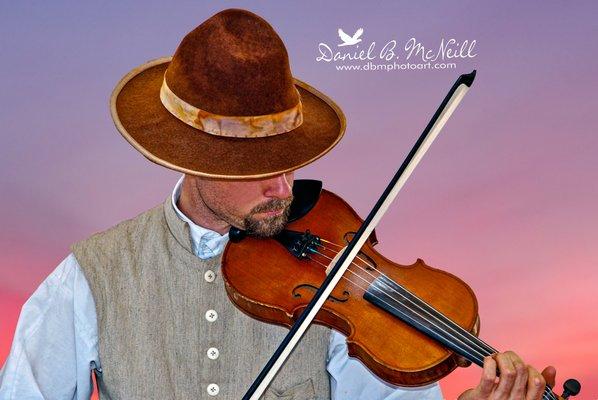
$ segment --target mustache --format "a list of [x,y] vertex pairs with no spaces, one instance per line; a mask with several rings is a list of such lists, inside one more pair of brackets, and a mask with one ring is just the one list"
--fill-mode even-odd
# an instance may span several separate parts
[[288,208],[292,202],[293,197],[292,195],[285,199],[273,199],[266,202],[258,205],[251,210],[249,214],[254,214],[264,212],[274,211]]

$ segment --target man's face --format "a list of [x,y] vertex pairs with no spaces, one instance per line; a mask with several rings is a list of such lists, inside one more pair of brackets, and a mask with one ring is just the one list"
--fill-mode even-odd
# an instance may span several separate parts
[[294,175],[293,171],[273,177],[260,180],[242,181],[220,180],[211,180],[203,179],[197,184],[199,193],[207,207],[217,216],[231,225],[245,230],[254,235],[262,237],[269,237],[277,234],[283,229],[287,221],[293,196],[292,190]]

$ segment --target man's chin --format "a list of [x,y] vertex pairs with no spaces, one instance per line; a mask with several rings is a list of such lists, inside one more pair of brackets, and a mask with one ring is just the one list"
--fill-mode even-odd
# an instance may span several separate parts
[[287,218],[283,215],[279,215],[272,217],[266,217],[258,219],[253,219],[247,220],[245,225],[248,233],[254,236],[260,237],[267,238],[275,236],[281,232],[285,229]]

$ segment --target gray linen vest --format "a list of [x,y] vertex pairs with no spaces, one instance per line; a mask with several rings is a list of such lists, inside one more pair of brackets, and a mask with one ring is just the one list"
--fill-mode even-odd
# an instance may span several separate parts
[[[89,284],[96,305],[101,373],[96,373],[101,399],[240,399],[287,332],[286,328],[256,321],[238,310],[227,297],[220,271],[221,256],[203,261],[193,253],[188,224],[177,216],[169,196],[163,203],[129,220],[74,244],[71,248]],[[320,326],[312,326],[262,398],[268,400],[278,399],[295,400],[330,399],[329,378],[326,371],[326,359],[330,330]],[[215,273],[215,280],[204,277],[207,270]],[[215,347],[219,354],[216,358],[206,353]],[[216,314],[207,315],[212,309]]]

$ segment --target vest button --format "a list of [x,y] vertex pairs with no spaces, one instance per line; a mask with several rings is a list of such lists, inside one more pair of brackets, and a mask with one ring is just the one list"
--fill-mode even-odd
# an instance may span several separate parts
[[213,347],[207,350],[207,355],[209,359],[214,360],[218,358],[219,356],[219,351],[217,348]]
[[218,315],[216,311],[214,310],[208,310],[205,315],[206,320],[210,322],[215,322],[218,317]]
[[207,270],[204,275],[204,277],[205,281],[209,282],[213,282],[215,279],[215,273],[211,270]]
[[212,383],[207,386],[207,393],[211,396],[216,396],[219,392],[219,387],[217,384],[213,383]]

